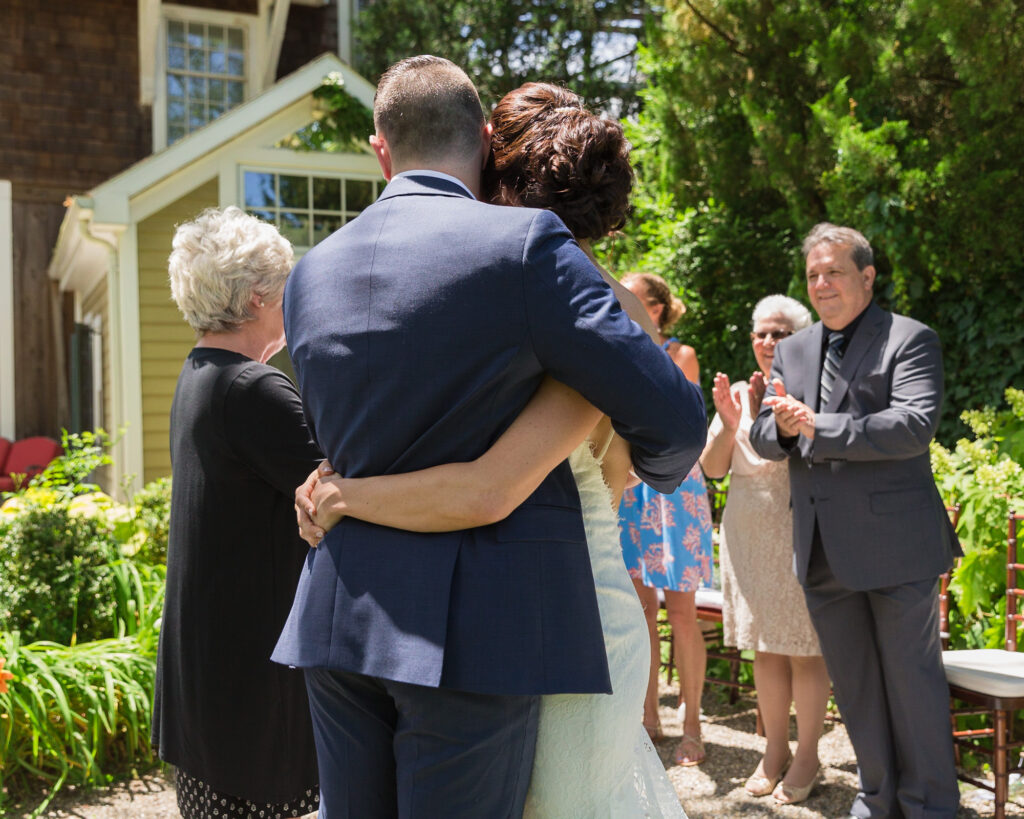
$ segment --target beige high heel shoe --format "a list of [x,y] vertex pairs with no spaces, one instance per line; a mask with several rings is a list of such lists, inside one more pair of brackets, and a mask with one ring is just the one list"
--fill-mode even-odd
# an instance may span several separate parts
[[762,758],[754,772],[747,780],[744,787],[747,793],[756,797],[766,796],[773,793],[782,778],[785,774],[793,760],[791,752],[777,775],[769,778],[764,771],[764,759]]
[[773,798],[781,804],[794,804],[806,800],[819,781],[821,773],[820,764],[807,786],[797,786],[789,785],[784,782],[779,782],[777,786],[772,793]]

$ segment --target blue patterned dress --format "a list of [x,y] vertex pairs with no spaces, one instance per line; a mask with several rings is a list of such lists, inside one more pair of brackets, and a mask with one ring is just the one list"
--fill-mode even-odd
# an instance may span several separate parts
[[[640,580],[646,586],[690,593],[701,586],[710,586],[712,578],[712,526],[710,505],[705,481],[699,464],[695,464],[680,487],[671,495],[662,495],[643,483],[626,490],[620,504],[620,540],[625,563],[631,577]],[[670,339],[663,345],[667,349],[674,339]]]

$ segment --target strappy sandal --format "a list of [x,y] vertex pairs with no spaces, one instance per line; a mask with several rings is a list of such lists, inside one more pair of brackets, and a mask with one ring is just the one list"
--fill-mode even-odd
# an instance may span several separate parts
[[644,722],[643,726],[649,737],[652,742],[659,742],[664,739],[664,733],[660,722],[650,725]]
[[674,756],[674,763],[681,766],[692,766],[701,764],[705,758],[705,751],[702,739],[699,735],[695,735],[683,734],[680,744],[677,747]]

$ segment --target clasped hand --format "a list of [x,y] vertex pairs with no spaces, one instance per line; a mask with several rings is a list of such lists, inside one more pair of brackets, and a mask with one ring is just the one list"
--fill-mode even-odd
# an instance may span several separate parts
[[341,478],[336,474],[328,461],[324,460],[295,491],[295,507],[300,536],[313,548],[317,547],[325,535],[344,515],[330,510],[337,505],[330,502],[341,499]]
[[776,394],[765,398],[764,404],[772,408],[779,434],[785,437],[795,437],[800,434],[809,439],[813,439],[815,432],[815,413],[804,403],[787,394],[784,384],[781,379],[775,378],[772,383]]

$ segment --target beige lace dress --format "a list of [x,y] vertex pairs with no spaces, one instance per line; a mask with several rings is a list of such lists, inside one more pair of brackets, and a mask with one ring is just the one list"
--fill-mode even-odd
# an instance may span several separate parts
[[[721,526],[720,563],[724,599],[723,618],[725,643],[743,649],[797,656],[821,655],[817,635],[810,621],[802,591],[793,569],[792,522],[787,461],[775,462],[763,459],[753,449],[748,435],[753,424],[745,381],[731,387],[741,400],[743,410],[732,453],[729,492]],[[709,439],[721,433],[724,425],[717,414],[709,430]]]

